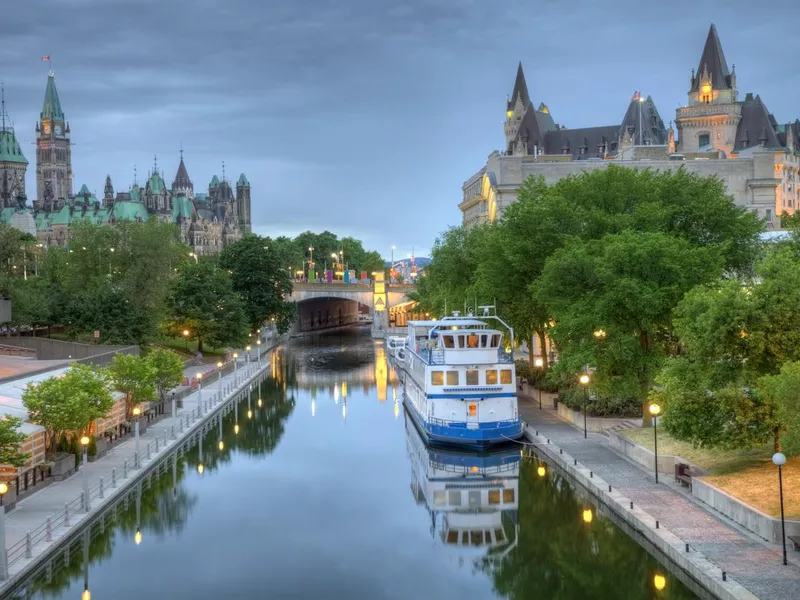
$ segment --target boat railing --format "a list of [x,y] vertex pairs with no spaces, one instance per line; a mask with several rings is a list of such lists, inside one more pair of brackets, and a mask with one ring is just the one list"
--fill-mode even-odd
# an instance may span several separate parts
[[432,424],[443,426],[466,429],[471,424],[479,424],[485,426],[482,428],[487,429],[500,428],[512,424],[518,423],[519,419],[518,418],[487,422],[469,422],[452,420],[448,420],[432,417],[428,417],[428,422]]
[[[429,466],[439,471],[461,474],[466,470],[469,470],[469,475],[487,475],[515,470],[519,468],[519,463],[509,463],[487,467],[479,467],[477,471],[472,471],[467,467],[461,465],[457,465],[434,460],[430,460]],[[496,483],[490,487],[498,487]]]
[[[444,349],[440,348],[427,348],[419,346],[415,349],[415,352],[423,362],[429,365],[441,365],[445,364],[445,358]],[[501,364],[514,364],[514,355],[512,350],[507,351],[502,348],[498,348],[498,358],[497,362]]]

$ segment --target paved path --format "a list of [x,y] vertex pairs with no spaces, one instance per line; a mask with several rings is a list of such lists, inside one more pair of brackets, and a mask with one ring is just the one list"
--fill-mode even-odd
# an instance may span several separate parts
[[520,395],[520,413],[529,426],[550,438],[555,443],[625,495],[669,530],[728,573],[730,577],[763,600],[784,600],[800,598],[800,554],[789,548],[790,565],[783,566],[780,546],[767,543],[721,515],[704,507],[683,488],[674,484],[670,476],[659,477],[660,483],[656,485],[653,475],[612,450],[605,435],[590,433],[588,439],[583,439],[583,432],[561,420],[552,409],[540,410],[533,397]]
[[[136,444],[135,436],[131,435],[126,439],[114,445],[103,458],[88,464],[66,480],[54,483],[31,495],[18,501],[15,508],[5,515],[5,540],[9,555],[9,574],[14,576],[27,566],[28,560],[19,560],[24,552],[24,542],[27,532],[38,529],[55,513],[64,509],[65,503],[72,503],[81,496],[84,488],[84,477],[88,478],[88,486],[94,490],[103,478],[106,499],[102,501],[94,497],[91,508],[95,508],[102,502],[108,502],[111,493],[112,469],[115,470],[118,488],[130,482],[136,472],[133,468]],[[208,416],[208,411],[219,406],[220,398],[230,396],[234,391],[269,365],[267,352],[262,349],[261,370],[254,359],[248,365],[240,352],[237,370],[223,377],[211,376],[204,384],[200,392],[195,391],[183,399],[183,405],[175,418],[169,416],[147,427],[146,432],[139,436],[140,460],[143,467],[151,463],[147,459],[147,446],[151,447],[152,460],[160,460],[166,450],[170,451],[179,442],[198,424],[198,409],[202,395],[203,416]],[[34,559],[70,530],[63,527],[57,530],[54,522],[53,542],[34,541],[33,554]],[[86,516],[74,507],[71,511],[71,527],[75,525]],[[127,480],[123,479],[126,462],[129,476]],[[171,437],[173,426],[178,442]],[[154,452],[157,437],[160,451]],[[180,436],[182,420],[185,434]],[[168,444],[165,447],[165,433]],[[59,527],[63,518],[58,521]]]

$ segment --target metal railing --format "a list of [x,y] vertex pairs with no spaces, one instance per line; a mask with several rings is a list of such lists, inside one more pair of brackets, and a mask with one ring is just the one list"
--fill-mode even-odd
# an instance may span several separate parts
[[[417,346],[414,351],[427,365],[445,365],[445,349],[439,348],[428,348]],[[497,362],[501,364],[514,364],[514,357],[513,350],[509,351],[499,348],[497,352]],[[455,348],[451,350],[460,350]]]
[[518,423],[519,419],[516,418],[497,421],[484,422],[474,421],[470,422],[466,421],[447,420],[433,417],[429,417],[427,420],[429,423],[444,426],[465,429],[471,424],[482,425],[486,425],[481,429],[494,429],[513,424]]
[[[203,412],[193,408],[188,414],[180,415],[178,424],[165,427],[154,440],[148,441],[142,450],[133,453],[131,459],[124,460],[121,474],[115,466],[95,484],[88,489],[88,507],[83,490],[75,499],[65,503],[64,507],[51,515],[37,527],[26,532],[25,537],[6,548],[8,568],[23,560],[33,558],[33,548],[40,544],[53,542],[54,533],[61,529],[71,527],[73,521],[83,521],[86,516],[93,512],[92,507],[93,501],[104,501],[107,493],[111,493],[119,487],[119,480],[128,480],[131,476],[139,474],[145,466],[153,463],[155,457],[162,456],[177,444],[186,441],[194,425],[201,421],[201,428],[214,409],[239,395],[253,377],[257,376],[260,371],[256,363],[252,362],[240,368],[235,380],[224,385],[221,390],[203,399]],[[267,367],[269,363],[264,363],[263,368]]]

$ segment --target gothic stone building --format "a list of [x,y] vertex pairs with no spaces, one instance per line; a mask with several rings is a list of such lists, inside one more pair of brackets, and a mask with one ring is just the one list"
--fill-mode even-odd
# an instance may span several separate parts
[[503,151],[492,152],[484,168],[464,182],[460,206],[465,226],[500,218],[505,207],[516,200],[520,185],[530,176],[543,176],[546,182],[553,183],[561,178],[604,167],[611,163],[629,167],[674,170],[682,167],[703,176],[717,176],[724,182],[735,203],[756,213],[772,228],[780,228],[780,214],[793,214],[800,200],[797,188],[800,163],[800,120],[780,125],[759,96],[749,93],[740,99],[735,70],[729,70],[716,29],[712,23],[696,70],[692,71],[686,106],[677,109],[675,123],[677,135],[671,124],[666,128],[651,97],[634,94],[621,123],[608,126],[568,129],[556,124],[546,104],[535,106],[530,97],[521,63],[518,68],[513,92],[507,103],[505,127],[506,146]]
[[5,105],[3,100],[3,117],[0,138],[0,197],[1,203],[0,220],[35,234],[42,245],[68,245],[70,225],[75,222],[87,222],[99,225],[112,224],[120,220],[143,221],[151,217],[176,223],[179,227],[180,237],[197,255],[216,254],[226,245],[251,232],[251,186],[243,173],[234,185],[225,178],[212,177],[207,193],[196,193],[183,159],[183,152],[172,186],[168,187],[163,173],[155,163],[143,187],[136,182],[125,192],[115,192],[110,176],[106,178],[103,196],[99,198],[85,185],[74,195],[72,184],[73,180],[70,127],[61,106],[53,74],[49,72],[44,101],[39,121],[36,125],[36,170],[37,192],[32,211],[26,207],[24,176],[28,164],[10,127],[6,126]]

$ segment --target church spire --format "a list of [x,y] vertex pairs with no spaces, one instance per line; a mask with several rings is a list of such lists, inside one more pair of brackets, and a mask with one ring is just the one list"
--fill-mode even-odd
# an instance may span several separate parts
[[692,85],[691,92],[695,92],[699,91],[701,83],[701,79],[709,79],[713,89],[719,90],[724,89],[733,89],[731,75],[722,48],[721,43],[715,25],[712,23],[710,27],[703,51],[701,56],[696,73],[692,78]]
[[173,194],[182,193],[189,197],[193,197],[193,184],[188,174],[183,158],[183,150],[181,145],[179,166],[172,185],[172,190]]
[[63,121],[64,117],[54,79],[54,73],[51,71],[48,75],[47,85],[40,120],[45,121]]

